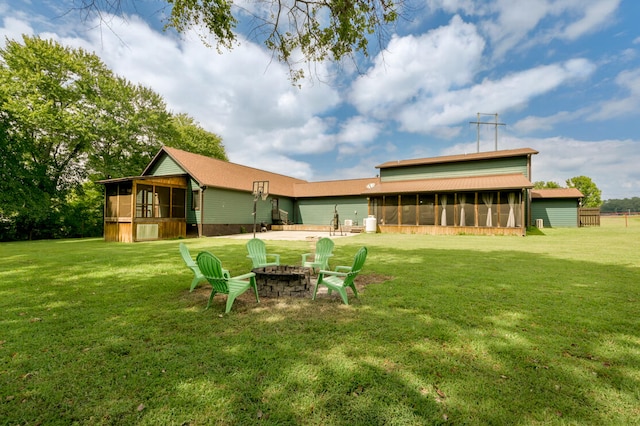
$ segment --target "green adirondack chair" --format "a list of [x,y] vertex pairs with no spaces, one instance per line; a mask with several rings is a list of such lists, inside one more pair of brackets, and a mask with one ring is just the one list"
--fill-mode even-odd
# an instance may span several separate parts
[[192,292],[200,281],[206,281],[206,279],[200,270],[196,262],[192,258],[189,251],[188,247],[183,243],[179,243],[179,250],[184,261],[187,267],[194,273],[194,277],[191,283],[189,292]]
[[314,254],[310,253],[306,253],[302,254],[302,266],[312,268],[314,272],[317,270],[329,270],[329,258],[333,255],[332,251],[334,247],[334,242],[329,238],[324,237],[319,239],[316,243],[315,254],[312,261],[310,257]]
[[[280,254],[266,254],[266,247],[265,242],[257,238],[253,238],[247,242],[246,246],[249,254],[246,256],[252,260],[252,269],[259,268],[269,266],[278,266],[280,263]],[[273,261],[269,262],[268,259],[273,259]]]
[[361,247],[354,257],[354,261],[352,266],[336,266],[335,271],[320,270],[312,299],[315,300],[319,285],[324,285],[328,287],[329,296],[333,290],[337,291],[340,295],[344,303],[348,305],[348,299],[346,289],[351,288],[357,299],[358,295],[354,281],[357,275],[361,271],[366,259],[367,253],[367,247]]
[[236,298],[251,288],[254,289],[256,300],[259,303],[258,291],[254,273],[250,272],[236,277],[231,277],[226,274],[219,259],[211,253],[205,251],[198,254],[196,261],[202,273],[212,286],[212,290],[206,309],[209,309],[212,300],[217,293],[226,294],[227,298],[225,314],[229,312]]

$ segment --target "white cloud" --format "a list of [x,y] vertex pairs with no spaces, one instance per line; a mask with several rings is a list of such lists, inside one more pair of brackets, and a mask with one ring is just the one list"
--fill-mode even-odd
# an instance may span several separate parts
[[33,34],[33,28],[29,24],[29,23],[22,20],[11,17],[7,17],[3,20],[2,37],[0,40],[0,46],[4,47],[6,39],[21,41],[23,34]]
[[510,127],[521,133],[529,133],[539,131],[548,131],[576,120],[595,121],[605,121],[624,118],[635,115],[640,107],[640,69],[624,70],[615,79],[615,83],[620,87],[620,92],[626,96],[615,98],[615,97],[597,102],[574,111],[561,111],[551,115],[542,117],[538,116],[528,116],[519,120]]
[[549,5],[547,0],[528,0],[524,8],[522,3],[510,0],[499,0],[492,7],[493,11],[497,12],[497,17],[494,19],[484,19],[480,25],[484,33],[486,33],[491,41],[494,50],[493,57],[502,57],[507,52],[519,44],[529,33],[537,27],[539,23],[549,12]]
[[601,102],[597,107],[597,111],[587,117],[588,121],[603,121],[613,119],[617,119],[631,115],[635,115],[640,107],[640,69],[626,70],[622,72],[616,77],[615,81],[622,90],[622,93],[629,95],[621,98],[614,98]]
[[381,124],[362,116],[357,116],[351,118],[341,125],[341,130],[338,136],[338,140],[343,143],[355,145],[363,145],[374,140],[380,132],[381,128]]
[[522,49],[538,44],[546,44],[553,39],[575,40],[585,35],[610,25],[614,22],[616,13],[622,0],[527,0],[526,3],[510,0],[498,0],[483,2],[476,2],[465,0],[427,0],[427,5],[434,11],[441,10],[451,13],[461,13],[478,19],[478,26],[488,39],[493,50],[492,57],[502,58],[513,49]]
[[461,12],[467,15],[481,14],[486,5],[472,0],[426,0],[427,4],[432,11],[436,11],[440,9],[453,14]]
[[512,109],[521,107],[527,103],[533,98],[549,92],[563,84],[583,78],[594,70],[594,66],[587,60],[572,60],[564,63],[538,67],[509,75],[497,81],[487,80],[468,88],[448,92],[431,97],[425,97],[413,104],[404,106],[397,115],[403,129],[407,131],[429,133],[441,126],[454,125],[473,115],[474,111],[499,111],[506,112]]
[[441,93],[453,87],[458,87],[469,83],[480,66],[484,42],[478,35],[474,26],[463,22],[460,17],[455,16],[448,25],[433,30],[421,36],[393,37],[386,51],[376,56],[374,65],[365,75],[358,78],[353,85],[350,99],[360,112],[370,114],[376,117],[385,117],[401,104],[416,96],[423,96],[427,94]]
[[581,0],[568,2],[572,8],[574,13],[579,11],[581,15],[579,19],[567,25],[562,33],[563,38],[574,40],[586,34],[594,31],[604,26],[611,24],[613,16],[618,8],[621,0],[595,0],[589,1]]
[[509,127],[522,134],[551,130],[562,124],[584,117],[589,112],[588,109],[581,109],[577,111],[561,111],[553,115],[541,117],[539,116],[528,116],[519,120]]
[[532,158],[532,166],[534,173],[533,180],[555,181],[563,185],[567,179],[577,176],[584,175],[590,177],[601,190],[603,199],[616,198],[624,198],[624,194],[631,192],[636,193],[640,192],[640,172],[636,166],[640,160],[639,140],[627,140],[582,141],[569,138],[556,137],[546,139],[526,140],[535,149],[541,152]]

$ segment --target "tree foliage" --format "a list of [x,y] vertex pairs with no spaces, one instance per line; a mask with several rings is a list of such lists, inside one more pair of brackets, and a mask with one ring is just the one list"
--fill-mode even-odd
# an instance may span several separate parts
[[600,207],[602,204],[601,195],[601,191],[592,180],[592,179],[586,176],[578,176],[566,180],[567,187],[572,188],[577,188],[583,194],[582,205],[584,207]]
[[161,96],[146,87],[133,84],[113,74],[96,56],[81,49],[71,49],[49,40],[24,36],[22,42],[7,40],[5,48],[0,50],[0,173],[0,240],[95,235],[101,233],[102,217],[102,187],[91,183],[98,179],[139,175],[163,144],[184,148],[197,147],[200,153],[226,159],[224,148],[219,137],[205,131],[186,115],[174,119]]
[[640,197],[631,197],[633,198],[617,199],[610,199],[603,202],[601,209],[602,212],[613,213],[617,213],[640,212]]
[[552,181],[538,181],[534,182],[534,189],[549,189],[562,188],[562,186],[556,182]]
[[172,116],[172,123],[173,127],[177,133],[177,137],[166,145],[190,152],[227,161],[228,160],[221,137],[204,129],[192,118],[183,113]]
[[[358,53],[369,56],[369,40],[376,35],[380,44],[386,34],[385,29],[398,19],[402,2],[398,0],[260,0],[252,4],[252,8],[239,6],[230,0],[166,0],[170,10],[165,24],[181,33],[193,28],[205,31],[199,35],[206,44],[211,36],[217,47],[231,48],[237,41],[235,31],[240,22],[249,21],[249,32],[263,40],[266,47],[271,50],[276,58],[289,66],[294,81],[302,77],[304,73],[295,59],[300,51],[305,62],[317,62],[328,60],[338,61]],[[81,0],[82,9],[90,13],[103,11],[120,12],[122,0]]]
[[105,75],[100,81],[100,97],[95,100],[91,125],[94,131],[94,137],[87,165],[92,180],[135,175],[140,174],[162,145],[176,138],[177,134],[171,123],[171,116],[162,97],[148,88],[140,85],[134,85],[120,77]]

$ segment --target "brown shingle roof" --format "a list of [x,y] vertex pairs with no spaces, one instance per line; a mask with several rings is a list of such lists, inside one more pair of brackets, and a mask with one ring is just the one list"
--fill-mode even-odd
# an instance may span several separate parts
[[454,178],[444,178],[404,181],[382,182],[367,190],[362,194],[371,195],[429,192],[469,191],[480,190],[503,190],[507,189],[518,190],[525,188],[530,188],[534,185],[523,175],[519,174],[506,174],[470,177]]
[[269,193],[276,195],[294,196],[294,184],[306,183],[306,181],[282,175],[200,155],[165,146],[158,154],[143,173],[145,174],[164,151],[187,173],[202,186],[230,189],[251,192],[253,187],[253,181],[269,180]]
[[367,189],[367,185],[379,183],[379,178],[373,177],[371,178],[344,180],[313,182],[302,183],[294,185],[295,192],[295,196],[299,198],[312,197],[343,196],[359,196]]
[[490,159],[514,157],[537,154],[539,152],[527,147],[518,149],[495,151],[468,154],[434,157],[415,159],[391,161],[375,166],[380,169],[435,164],[481,160]]
[[[175,148],[163,147],[142,174],[147,174],[163,153],[169,155],[179,166],[202,186],[214,187],[251,192],[254,180],[269,180],[269,194],[298,198],[317,197],[374,195],[407,193],[488,190],[518,190],[532,187],[531,182],[523,174],[507,174],[471,177],[430,179],[387,182],[383,182],[377,177],[359,179],[311,182],[253,168],[184,151]],[[500,151],[506,156],[523,155],[537,152],[530,149]],[[428,164],[429,159],[409,160],[403,163]],[[495,158],[495,152],[490,156],[483,152],[483,158]],[[459,156],[444,157],[452,161]],[[476,160],[480,157],[476,154],[471,154]]]
[[536,199],[551,198],[582,198],[583,194],[576,188],[551,188],[549,189],[535,189],[531,191],[531,196]]
[[[223,188],[248,191],[252,190],[253,181],[262,180],[269,180],[269,193],[276,195],[296,197],[350,196],[361,195],[369,183],[378,182],[378,178],[311,182],[253,168],[168,147],[162,149],[202,186]],[[149,165],[145,173],[153,166]],[[156,158],[163,152],[161,151]]]

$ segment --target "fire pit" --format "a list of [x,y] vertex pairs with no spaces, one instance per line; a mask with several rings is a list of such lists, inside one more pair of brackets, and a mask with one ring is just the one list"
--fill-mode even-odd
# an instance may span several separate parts
[[306,297],[310,295],[312,290],[310,276],[310,268],[298,266],[279,265],[253,269],[252,272],[256,273],[256,280],[258,291],[260,297],[274,298],[283,297]]

